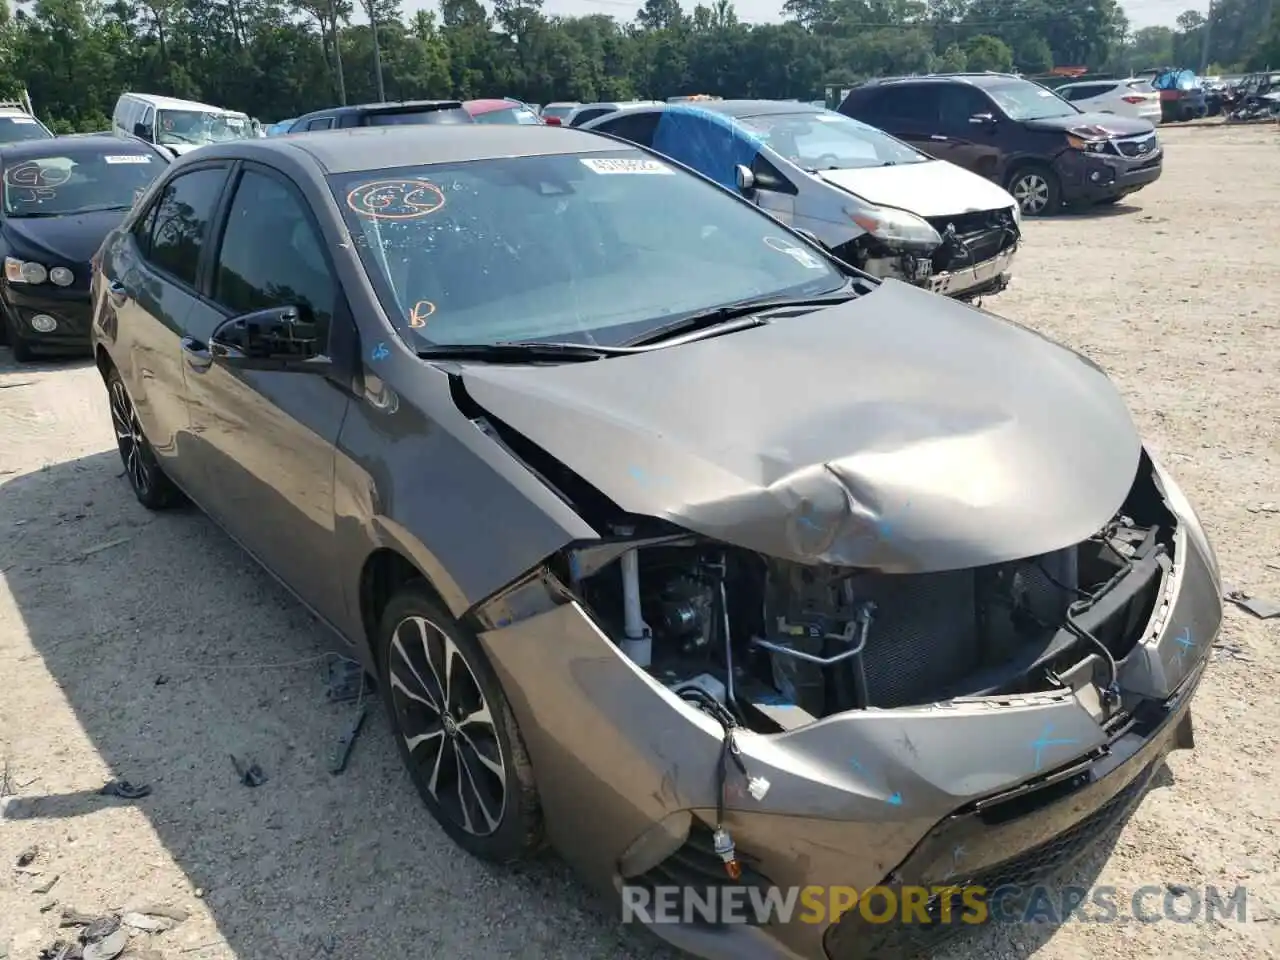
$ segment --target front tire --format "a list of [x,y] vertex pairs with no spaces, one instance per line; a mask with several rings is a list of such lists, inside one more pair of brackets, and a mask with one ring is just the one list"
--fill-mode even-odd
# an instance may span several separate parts
[[182,494],[159,466],[155,453],[143,432],[131,399],[119,372],[112,366],[105,376],[113,428],[125,472],[137,500],[148,510],[161,510],[175,505],[183,499]]
[[507,698],[477,639],[450,616],[423,581],[412,582],[390,600],[377,631],[380,683],[400,754],[425,805],[453,841],[473,855],[490,862],[507,863],[532,857],[543,845],[542,818],[530,761]]
[[1018,203],[1022,214],[1029,216],[1049,216],[1057,212],[1061,206],[1061,190],[1057,176],[1049,169],[1042,166],[1027,166],[1015,170],[1009,179],[1006,188]]

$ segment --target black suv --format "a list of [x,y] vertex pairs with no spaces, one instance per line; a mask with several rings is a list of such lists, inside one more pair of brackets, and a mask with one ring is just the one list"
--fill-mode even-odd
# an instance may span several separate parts
[[475,122],[459,100],[421,100],[389,103],[379,103],[334,107],[309,113],[297,119],[289,129],[288,133],[355,127],[428,124],[463,124]]
[[1015,196],[1024,214],[1047,216],[1068,203],[1113,203],[1159,178],[1162,170],[1162,149],[1154,126],[1148,121],[1109,114],[1086,114],[1045,87],[1013,75],[985,73],[938,75],[872,80],[850,91],[838,112],[881,129],[938,159],[949,161],[1002,184]]

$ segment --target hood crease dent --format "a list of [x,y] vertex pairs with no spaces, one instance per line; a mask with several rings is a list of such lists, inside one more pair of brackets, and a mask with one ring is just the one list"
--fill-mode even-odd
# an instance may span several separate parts
[[1119,391],[1091,361],[1025,327],[892,279],[849,303],[738,332],[635,355],[557,366],[466,365],[462,374],[466,392],[480,407],[531,441],[628,513],[652,516],[728,544],[795,562],[857,567],[892,573],[939,572],[1034,557],[1080,542],[1100,530],[1120,509],[1137,475],[1142,443]]

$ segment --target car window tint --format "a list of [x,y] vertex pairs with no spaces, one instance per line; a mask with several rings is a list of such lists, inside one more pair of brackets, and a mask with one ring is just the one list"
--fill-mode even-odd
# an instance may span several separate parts
[[307,126],[307,130],[320,130],[333,128],[333,117],[316,118],[310,121]]
[[236,315],[275,306],[296,305],[309,307],[322,340],[327,337],[336,298],[336,285],[324,253],[324,245],[305,209],[301,198],[281,181],[249,169],[242,176],[231,202],[215,273],[213,299]]
[[938,88],[930,85],[919,85],[915,86],[898,86],[884,89],[876,105],[876,113],[880,117],[900,123],[907,122],[918,125],[931,125],[937,122],[939,114],[939,105]]
[[578,126],[604,115],[612,111],[606,108],[594,108],[583,111],[571,121],[571,125]]
[[156,201],[135,223],[131,232],[143,257],[149,257],[153,229],[160,203]]
[[202,168],[178,176],[166,186],[158,205],[148,259],[154,266],[167,272],[188,285],[195,286],[201,252],[208,239],[210,222],[226,178],[226,168]]
[[625,114],[617,118],[605,121],[594,129],[619,137],[646,147],[651,146],[656,128],[661,115],[653,111],[635,114]]
[[980,114],[992,112],[992,105],[988,99],[977,90],[961,84],[949,84],[937,91],[939,116],[941,122],[950,127],[956,127],[968,124],[971,117]]

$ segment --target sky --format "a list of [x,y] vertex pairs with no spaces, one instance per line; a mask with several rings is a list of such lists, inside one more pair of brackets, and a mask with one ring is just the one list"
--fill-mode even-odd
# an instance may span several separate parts
[[[1207,9],[1207,0],[1121,0],[1121,4],[1128,16],[1133,29],[1160,25],[1173,27],[1176,16],[1188,9],[1197,9],[1203,12]],[[609,14],[620,20],[630,20],[642,5],[643,0],[544,0],[543,9],[547,15],[584,15],[598,13]],[[733,0],[740,19],[749,22],[761,22],[780,21],[782,0]],[[436,0],[405,0],[405,10],[410,11],[421,9],[436,9]],[[681,0],[688,10],[696,5],[696,0]]]

